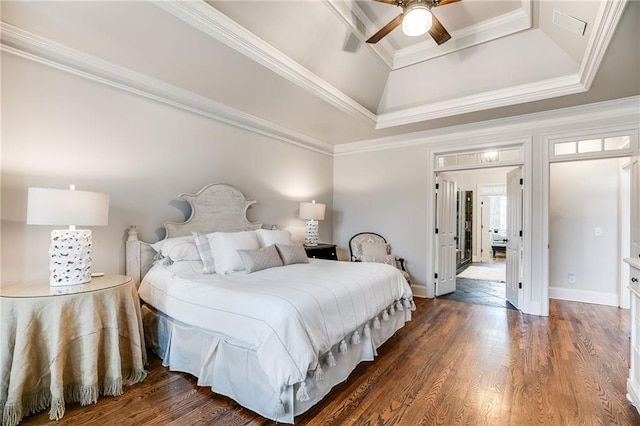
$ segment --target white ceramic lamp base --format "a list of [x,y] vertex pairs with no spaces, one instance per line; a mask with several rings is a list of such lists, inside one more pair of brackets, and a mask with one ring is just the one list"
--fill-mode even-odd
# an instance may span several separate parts
[[80,284],[91,281],[91,262],[92,264],[91,251],[92,246],[90,230],[54,230],[51,234],[51,243],[49,251],[50,257],[50,286],[64,286]]
[[317,220],[309,220],[306,225],[305,242],[304,244],[307,246],[318,246],[318,232],[319,224]]

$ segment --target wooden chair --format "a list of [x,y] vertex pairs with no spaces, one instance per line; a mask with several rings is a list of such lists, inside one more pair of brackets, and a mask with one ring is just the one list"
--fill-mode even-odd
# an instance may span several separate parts
[[397,256],[391,253],[391,249],[385,238],[376,233],[370,232],[364,232],[353,235],[349,241],[350,257],[351,261],[358,262],[374,262],[390,264],[400,270],[407,281],[410,282],[410,275],[406,269],[405,264],[405,259]]

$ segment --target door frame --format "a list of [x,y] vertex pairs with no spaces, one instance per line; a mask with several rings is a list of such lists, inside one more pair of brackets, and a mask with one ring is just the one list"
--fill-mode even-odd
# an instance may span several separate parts
[[[486,140],[482,142],[471,143],[464,139],[450,140],[428,146],[427,154],[428,169],[427,177],[428,199],[431,206],[435,206],[435,186],[437,173],[444,172],[513,166],[522,168],[524,182],[523,205],[523,226],[524,240],[523,255],[524,259],[523,270],[523,303],[521,307],[522,312],[531,313],[531,255],[532,249],[530,237],[531,233],[532,173],[532,135],[504,139]],[[439,156],[460,153],[482,151],[493,149],[500,150],[510,148],[521,148],[521,156],[518,160],[467,165],[439,167],[437,160]],[[428,208],[425,213],[428,233],[426,237],[432,244],[427,244],[426,256],[427,274],[426,297],[433,298],[435,287],[435,275],[437,268],[435,260],[435,253],[437,249],[437,240],[435,236],[435,208]]]
[[[550,242],[549,231],[549,199],[551,191],[550,184],[550,168],[552,163],[558,162],[579,161],[591,159],[604,159],[629,157],[638,152],[639,146],[639,131],[637,125],[630,125],[610,126],[578,130],[542,135],[542,187],[541,211],[542,227],[541,231],[543,252],[541,259],[541,276],[544,281],[540,288],[540,315],[547,316],[549,312],[549,284],[550,280],[549,257],[549,246]],[[554,143],[570,140],[579,140],[604,137],[626,134],[631,138],[629,149],[614,151],[603,151],[595,153],[569,155],[561,157],[557,157],[551,154],[551,148]]]

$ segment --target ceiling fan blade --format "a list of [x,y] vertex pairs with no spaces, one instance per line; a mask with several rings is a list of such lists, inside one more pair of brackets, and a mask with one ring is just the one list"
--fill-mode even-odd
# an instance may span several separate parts
[[432,15],[432,25],[429,31],[429,33],[436,43],[440,45],[449,40],[451,36],[438,20],[435,15]]
[[388,34],[394,29],[402,23],[403,14],[400,14],[395,18],[383,27],[376,33],[365,42],[373,44],[379,41]]
[[[442,6],[450,3],[454,3],[459,1],[461,0],[440,0],[434,7],[438,6]],[[373,0],[376,1],[381,1],[379,0]]]
[[[396,5],[398,5],[398,4],[397,0],[372,0],[374,1],[384,3]],[[455,1],[460,1],[458,0],[452,0]]]

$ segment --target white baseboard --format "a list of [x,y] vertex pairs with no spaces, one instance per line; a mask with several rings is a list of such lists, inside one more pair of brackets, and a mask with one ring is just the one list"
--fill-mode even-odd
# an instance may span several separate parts
[[426,286],[421,285],[417,285],[411,284],[411,286],[412,292],[414,297],[427,298],[428,298],[426,291]]
[[549,286],[549,298],[572,301],[611,306],[618,306],[618,293],[608,293],[566,288]]

